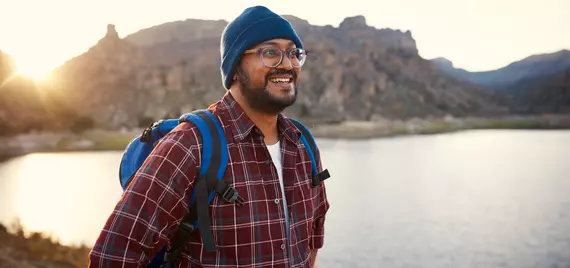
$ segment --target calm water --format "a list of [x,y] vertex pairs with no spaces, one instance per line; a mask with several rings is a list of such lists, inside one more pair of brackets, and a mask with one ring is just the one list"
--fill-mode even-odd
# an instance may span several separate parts
[[[326,225],[325,247],[319,252],[318,267],[536,267],[555,268],[570,267],[570,131],[472,131],[449,134],[419,137],[408,137],[362,141],[343,141],[319,140],[324,160],[332,175],[327,184],[331,206]],[[121,194],[118,178],[119,153],[114,152],[89,153],[33,154],[0,164],[0,222],[9,223],[17,216],[28,229],[48,231],[67,243],[93,242],[110,211]]]

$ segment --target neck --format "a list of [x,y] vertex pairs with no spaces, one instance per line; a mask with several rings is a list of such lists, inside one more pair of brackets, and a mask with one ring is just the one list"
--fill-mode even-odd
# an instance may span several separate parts
[[279,139],[278,135],[277,126],[277,115],[273,114],[267,114],[256,110],[251,108],[242,94],[240,89],[231,88],[230,92],[236,101],[244,111],[253,123],[260,129],[264,136],[264,140],[266,144],[275,144]]

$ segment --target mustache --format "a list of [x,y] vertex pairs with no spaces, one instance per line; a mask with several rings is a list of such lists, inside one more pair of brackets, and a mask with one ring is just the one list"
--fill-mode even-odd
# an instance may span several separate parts
[[293,81],[296,81],[297,77],[297,74],[292,70],[277,70],[267,73],[265,78],[266,82],[267,82],[270,76],[277,75],[291,75],[293,79]]

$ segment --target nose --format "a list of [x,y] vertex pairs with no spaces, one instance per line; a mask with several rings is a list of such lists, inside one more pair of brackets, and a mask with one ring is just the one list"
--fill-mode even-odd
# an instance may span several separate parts
[[293,66],[291,61],[287,55],[283,55],[283,58],[280,65],[278,67],[281,69],[289,70],[293,69]]

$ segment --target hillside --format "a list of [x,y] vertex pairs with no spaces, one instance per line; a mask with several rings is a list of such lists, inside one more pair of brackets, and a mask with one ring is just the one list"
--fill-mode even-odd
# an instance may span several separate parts
[[509,91],[513,98],[521,104],[520,110],[521,112],[537,114],[538,113],[559,113],[570,114],[570,68],[565,71],[561,71],[551,74],[538,77],[534,77],[522,79],[512,85]]
[[518,112],[541,113],[565,113],[570,112],[570,50],[562,50],[557,52],[545,54],[533,55],[512,63],[502,68],[493,71],[477,72],[471,72],[458,68],[454,67],[452,62],[444,58],[438,58],[431,60],[435,67],[446,75],[476,86],[480,86],[488,89],[505,93],[513,102],[516,107],[514,110]]
[[496,70],[479,72],[470,72],[460,68],[455,68],[452,62],[444,58],[438,58],[431,60],[439,69],[444,72],[462,80],[483,86],[498,90],[505,89],[509,89],[520,80],[527,79],[544,77],[550,75],[563,71],[570,68],[570,50],[562,50],[557,52],[544,54],[533,55],[512,63],[506,66]]
[[[107,34],[103,37],[86,52],[68,61],[55,71],[53,83],[38,85],[51,101],[58,104],[46,108],[58,118],[65,114],[86,125],[94,124],[99,127],[114,129],[128,127],[146,126],[150,121],[166,117],[178,117],[181,113],[204,107],[220,98],[225,92],[222,86],[219,69],[219,37],[227,22],[189,19],[155,26],[135,33],[120,39],[114,25],[108,25]],[[506,112],[505,102],[500,93],[489,92],[442,75],[431,62],[420,57],[412,33],[388,29],[378,29],[368,26],[364,17],[360,16],[346,18],[339,27],[310,25],[307,21],[291,16],[286,16],[298,31],[306,46],[314,52],[303,68],[300,95],[297,104],[286,111],[288,115],[319,122],[362,120],[372,120],[376,118],[400,119],[454,116],[492,115]],[[4,113],[14,114],[18,111],[5,111],[1,108]],[[62,110],[55,114],[54,109]]]

